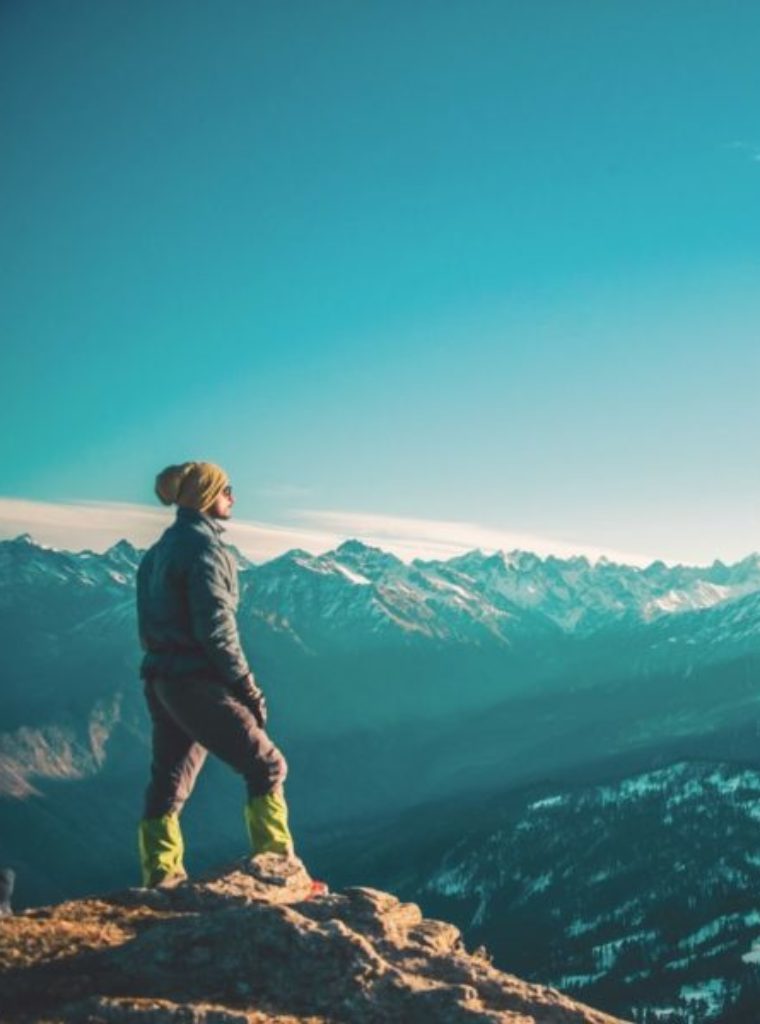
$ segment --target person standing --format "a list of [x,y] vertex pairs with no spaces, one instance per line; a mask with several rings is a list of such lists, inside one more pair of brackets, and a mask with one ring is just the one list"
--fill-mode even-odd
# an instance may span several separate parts
[[247,791],[244,813],[253,854],[269,852],[292,856],[294,851],[283,787],[287,772],[286,759],[268,735],[266,700],[254,677],[240,643],[236,619],[239,595],[236,564],[222,541],[223,523],[230,519],[235,498],[226,472],[210,462],[192,462],[167,467],[156,477],[155,492],[164,505],[177,504],[176,521],[144,555],[137,571],[137,606],[139,635],[144,654],[140,671],[152,724],[152,766],[138,838],[143,884],[152,887],[170,887],[186,879],[180,816],[209,751],[231,766],[244,779]]

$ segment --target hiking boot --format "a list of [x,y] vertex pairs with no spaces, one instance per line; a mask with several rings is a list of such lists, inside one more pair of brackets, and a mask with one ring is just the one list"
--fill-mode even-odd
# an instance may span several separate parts
[[148,887],[153,889],[162,890],[171,890],[188,881],[188,877],[186,873],[174,872],[165,875],[152,882]]
[[263,853],[244,860],[244,870],[261,882],[268,885],[279,887],[291,886],[303,878],[306,872],[302,861],[292,853]]
[[301,859],[294,854],[257,854],[244,862],[244,870],[262,883],[274,887],[305,892],[304,899],[317,898],[329,894],[329,887],[325,882],[311,878]]

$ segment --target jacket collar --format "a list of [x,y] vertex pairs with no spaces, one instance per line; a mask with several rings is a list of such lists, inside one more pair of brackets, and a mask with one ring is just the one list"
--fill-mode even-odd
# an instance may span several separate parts
[[214,537],[220,537],[225,528],[220,521],[204,513],[191,508],[179,507],[177,510],[177,522],[196,523],[211,531]]

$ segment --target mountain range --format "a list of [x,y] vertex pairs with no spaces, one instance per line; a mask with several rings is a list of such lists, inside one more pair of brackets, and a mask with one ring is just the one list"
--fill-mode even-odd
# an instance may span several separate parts
[[[445,562],[417,560],[410,564],[356,541],[317,557],[297,549],[257,567],[238,555],[242,596],[239,619],[243,641],[285,739],[306,749],[325,735],[339,744],[361,734],[394,745],[401,729],[414,728],[421,744],[430,743],[431,772],[437,772],[435,749],[450,735],[455,716],[465,716],[479,730],[504,717],[520,729],[518,740],[531,742],[529,721],[537,722],[552,700],[582,710],[585,702],[592,705],[591,721],[609,705],[612,731],[619,732],[613,705],[638,719],[626,745],[646,745],[648,735],[676,738],[707,732],[713,739],[728,728],[737,747],[755,704],[752,683],[760,642],[760,557],[753,555],[732,566],[668,567],[658,561],[643,569],[582,558],[541,558],[526,552],[489,555],[477,551]],[[101,770],[114,728],[144,735],[134,604],[134,577],[140,553],[124,540],[103,554],[62,552],[37,545],[26,535],[0,545],[0,630],[7,683],[0,692],[0,793],[19,796],[33,792],[36,779],[80,778]],[[558,731],[564,735],[572,715],[562,713]]]
[[[691,963],[674,972],[664,947],[686,940],[688,929],[664,934],[648,924],[636,941],[636,914],[616,918],[618,930],[572,930],[574,919],[591,922],[647,889],[651,906],[670,906],[657,862],[641,856],[638,829],[666,848],[673,836],[693,836],[694,821],[734,831],[738,849],[756,842],[748,810],[736,823],[729,784],[717,791],[704,781],[760,768],[760,557],[754,554],[733,565],[632,567],[608,562],[474,551],[448,560],[403,562],[386,552],[350,540],[322,556],[296,550],[258,566],[236,551],[241,588],[240,626],[243,643],[270,703],[272,732],[290,759],[289,800],[301,848],[319,870],[350,883],[383,885],[411,895],[433,914],[444,900],[446,914],[493,949],[499,966],[566,987],[608,1011],[643,1021],[658,1008],[673,1022],[718,1019],[751,993],[753,960],[741,967],[755,925],[751,900],[742,902],[755,881],[750,865],[732,890],[701,888],[697,904],[715,911],[709,921],[692,921],[692,932],[726,916],[740,943],[712,974]],[[149,759],[148,725],[139,679],[133,579],[141,553],[124,540],[103,554],[46,549],[27,535],[0,544],[0,637],[4,652],[0,710],[0,861],[17,867],[21,902],[32,904],[128,883],[135,876],[134,832]],[[238,853],[243,842],[240,783],[223,766],[209,764],[184,815],[191,871]],[[567,844],[565,863],[581,865],[564,891],[542,883],[523,904],[504,878],[543,863],[542,879],[557,856],[552,834]],[[654,777],[670,793],[669,771],[695,794],[668,832],[664,796],[642,808],[628,797],[631,780]],[[553,930],[516,951],[503,941],[504,923],[520,909]],[[639,945],[639,979],[619,984],[627,958],[593,950],[614,943]],[[704,881],[719,876],[719,840],[686,869]],[[474,893],[445,891],[451,870],[490,891],[479,917]],[[544,820],[531,842],[507,843],[497,858],[493,836]],[[613,891],[589,882],[611,856],[625,868]],[[466,858],[467,850],[492,852],[476,869]],[[530,810],[524,794],[559,801]],[[562,928],[539,907],[542,899],[561,915]],[[613,793],[599,813],[599,787]]]

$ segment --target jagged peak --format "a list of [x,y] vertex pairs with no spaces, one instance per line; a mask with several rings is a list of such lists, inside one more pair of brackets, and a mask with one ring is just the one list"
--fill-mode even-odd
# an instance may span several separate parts
[[376,546],[369,545],[356,538],[349,538],[341,543],[334,551],[346,554],[356,553],[371,552],[377,554],[387,554],[382,549]]
[[30,547],[37,547],[39,546],[30,533],[24,532],[6,542],[8,543],[19,546]]
[[304,549],[298,548],[292,548],[263,564],[274,565],[294,563],[314,560],[316,556]]
[[330,557],[365,569],[372,568],[384,569],[390,567],[403,566],[402,560],[392,553],[385,551],[379,547],[367,544],[355,538],[346,540],[332,551],[326,552],[324,557]]
[[461,554],[442,561],[435,561],[430,563],[416,558],[415,563],[423,564],[439,564],[450,565],[456,567],[465,567],[471,565],[477,566],[481,565],[488,560],[490,556],[485,553],[481,548],[475,548]]
[[102,557],[111,564],[123,567],[135,568],[140,560],[142,554],[129,540],[122,538],[110,547],[104,552]]
[[[542,564],[544,560],[536,553],[520,549],[515,549],[502,556],[505,566],[522,570],[528,570],[536,567]],[[554,562],[558,561],[555,557],[550,555],[546,560],[548,562],[552,561]]]
[[0,545],[6,545],[12,549],[21,552],[41,552],[58,553],[58,549],[50,545],[43,544],[37,540],[28,532],[23,532],[15,537],[3,540],[0,540]]
[[107,555],[113,553],[137,554],[138,550],[128,539],[122,538],[107,549],[105,553]]

